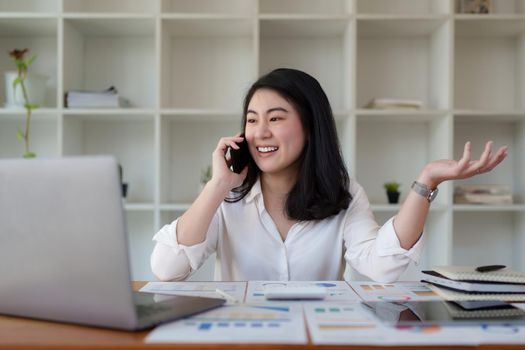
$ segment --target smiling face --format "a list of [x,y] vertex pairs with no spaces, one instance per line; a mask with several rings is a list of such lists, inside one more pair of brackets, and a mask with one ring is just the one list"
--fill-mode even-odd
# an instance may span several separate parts
[[246,117],[245,136],[249,146],[250,153],[258,167],[263,173],[274,174],[289,172],[297,172],[299,166],[298,161],[305,145],[305,135],[299,113],[293,105],[275,91],[263,88],[256,91],[253,95],[249,103]]

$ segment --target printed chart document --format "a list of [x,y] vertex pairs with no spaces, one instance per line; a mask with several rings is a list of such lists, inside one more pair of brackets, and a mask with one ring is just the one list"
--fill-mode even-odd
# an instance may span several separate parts
[[224,296],[216,292],[217,288],[231,296],[234,300],[226,299],[228,304],[235,304],[235,301],[241,303],[243,302],[246,288],[246,282],[219,282],[208,281],[204,282],[150,282],[140,289],[140,292],[144,292],[160,294],[197,296],[219,298],[224,298]]
[[[353,291],[345,281],[249,281],[248,283],[246,295],[246,303],[255,303],[266,302],[264,292],[266,288],[277,288],[290,287],[294,288],[303,287],[323,287],[327,289],[327,295],[324,300],[325,302],[336,301],[359,301],[360,299],[358,295]],[[302,302],[312,302],[305,300],[299,300]]]
[[[317,302],[303,305],[309,333],[314,344],[328,344],[355,345],[359,344],[380,345],[470,345],[493,344],[525,344],[525,326],[508,324],[482,324],[471,326],[441,326],[437,325],[395,326],[386,325],[374,317],[364,304],[356,303],[325,303]],[[401,316],[402,307],[401,304],[398,314],[389,310],[389,315],[395,320]]]
[[312,343],[317,344],[360,344],[379,345],[386,344],[386,339],[382,333],[383,329],[373,315],[367,312],[359,302],[347,303],[331,303],[329,304],[316,302],[303,305],[308,328]]
[[186,343],[269,343],[292,344],[306,344],[307,340],[301,305],[297,304],[286,305],[282,303],[274,304],[270,303],[257,305],[237,305],[225,306],[184,319],[159,326],[152,331],[144,340],[148,343],[165,343],[169,342]]
[[484,332],[478,327],[469,328],[465,327],[417,326],[409,327],[394,327],[384,325],[366,310],[366,306],[359,303],[333,303],[329,305],[321,303],[312,303],[303,305],[310,335],[314,344],[369,345],[464,345],[476,345],[481,343]]
[[389,284],[385,284],[370,282],[353,281],[349,283],[351,286],[364,301],[415,301],[438,300],[442,300],[439,296],[429,288],[426,284],[418,282],[398,282]]

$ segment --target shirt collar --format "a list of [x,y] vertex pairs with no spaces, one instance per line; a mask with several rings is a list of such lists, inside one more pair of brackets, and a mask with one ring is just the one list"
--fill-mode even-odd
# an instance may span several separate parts
[[260,177],[258,177],[257,180],[252,187],[250,191],[246,196],[245,199],[247,203],[251,202],[252,201],[257,197],[262,194],[261,186],[260,181]]

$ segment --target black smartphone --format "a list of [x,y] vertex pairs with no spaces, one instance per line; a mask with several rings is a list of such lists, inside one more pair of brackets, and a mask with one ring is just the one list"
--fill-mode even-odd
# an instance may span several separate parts
[[[234,149],[230,146],[229,151],[230,156],[229,165],[231,170],[236,173],[240,173],[245,167],[248,163],[250,159],[250,156],[246,139],[244,138],[243,142],[237,143],[240,149]],[[245,137],[242,134],[241,137]]]

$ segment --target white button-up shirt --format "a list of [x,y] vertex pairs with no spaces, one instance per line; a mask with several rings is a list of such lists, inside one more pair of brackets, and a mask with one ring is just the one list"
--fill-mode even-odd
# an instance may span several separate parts
[[156,276],[163,280],[183,280],[202,265],[210,254],[216,252],[215,280],[226,281],[265,280],[342,280],[346,262],[360,273],[380,282],[392,282],[398,278],[412,260],[418,263],[422,247],[421,239],[408,251],[401,247],[393,226],[393,217],[381,227],[377,224],[372,213],[368,199],[363,189],[355,180],[351,180],[350,191],[353,197],[348,208],[335,215],[322,220],[298,222],[291,227],[284,242],[275,224],[265,208],[260,182],[256,182],[249,193],[241,200],[235,203],[222,203],[213,218],[204,242],[191,246],[186,246],[178,243],[176,232],[177,220],[161,229],[153,238],[157,243],[151,257],[152,269]]

